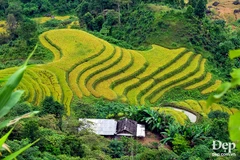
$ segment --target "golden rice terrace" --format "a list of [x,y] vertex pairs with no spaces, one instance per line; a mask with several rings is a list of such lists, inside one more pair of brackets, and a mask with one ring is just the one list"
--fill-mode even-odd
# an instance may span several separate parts
[[[39,65],[29,67],[19,87],[25,90],[25,99],[30,102],[37,105],[47,96],[53,96],[58,101],[64,104],[70,114],[70,104],[74,95],[80,97],[87,96],[102,97],[109,100],[120,100],[134,104],[142,105],[151,103],[152,104],[156,103],[166,92],[176,87],[189,90],[198,88],[203,94],[211,92],[220,82],[216,82],[212,80],[211,74],[205,71],[205,66],[206,60],[199,54],[195,54],[186,50],[185,48],[170,50],[159,46],[153,45],[151,50],[145,51],[139,51],[126,49],[115,46],[105,41],[83,31],[66,29],[54,30],[43,33],[40,37],[40,42],[54,54],[54,60],[50,63]],[[0,71],[0,78],[5,77],[14,72],[17,68],[10,68]]]

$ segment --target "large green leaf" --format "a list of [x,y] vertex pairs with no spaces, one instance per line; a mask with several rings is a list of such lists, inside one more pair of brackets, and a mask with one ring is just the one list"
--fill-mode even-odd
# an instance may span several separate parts
[[234,59],[235,58],[240,57],[240,49],[236,50],[231,50],[229,53],[229,55],[230,59]]
[[15,158],[20,154],[29,148],[37,142],[39,141],[39,139],[33,142],[34,143],[28,144],[28,145],[13,153],[3,159],[4,160],[11,160]]
[[235,113],[234,115],[230,116],[229,123],[229,130],[230,138],[236,145],[238,150],[240,151],[240,112]]
[[11,120],[6,120],[2,122],[0,122],[0,130],[7,126],[8,124]]
[[220,86],[216,91],[216,93],[210,96],[209,97],[207,101],[207,106],[209,106],[214,103],[217,102],[219,102],[224,94],[226,94],[226,93],[232,86],[233,85],[229,82],[226,82],[220,85]]
[[233,69],[233,72],[230,74],[232,78],[231,84],[232,82],[232,87],[236,87],[236,86],[240,85],[240,69]]
[[1,137],[0,142],[0,146],[2,149],[2,146],[5,142],[12,131],[14,129],[12,128],[9,132],[2,137]]
[[30,58],[33,54],[35,51],[37,47],[37,45],[36,45],[32,53],[31,53],[26,61],[23,66],[22,66],[12,75],[10,77],[6,83],[0,91],[0,109],[2,109],[8,102],[10,98],[12,93],[16,87],[17,87],[21,80],[27,67],[27,64]]
[[22,95],[24,92],[24,91],[19,90],[17,91],[12,93],[10,97],[10,99],[7,103],[0,111],[0,118],[1,118],[7,114],[14,106],[20,99]]

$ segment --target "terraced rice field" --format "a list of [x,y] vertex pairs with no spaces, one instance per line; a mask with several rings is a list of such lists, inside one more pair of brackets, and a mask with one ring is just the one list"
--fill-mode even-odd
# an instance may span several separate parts
[[207,102],[204,100],[197,101],[193,100],[186,100],[184,101],[176,102],[172,103],[176,106],[178,106],[183,107],[196,112],[204,116],[207,116],[209,112],[219,110],[225,112],[226,112],[231,115],[238,111],[237,109],[233,108],[229,108],[225,106],[218,104],[215,103],[208,107],[207,106]]
[[221,85],[221,81],[220,80],[216,80],[214,84],[211,86],[203,90],[201,93],[204,94],[210,93],[214,91]]
[[[145,51],[140,51],[125,49],[112,45],[105,41],[83,31],[66,29],[48,31],[42,34],[39,38],[41,43],[52,52],[55,58],[52,62],[45,64],[32,66],[26,73],[22,82],[20,88],[27,90],[24,98],[30,102],[38,105],[47,96],[53,95],[54,99],[64,104],[70,115],[70,106],[73,96],[81,97],[88,96],[102,97],[109,100],[121,100],[133,104],[155,104],[166,92],[175,87],[179,87],[183,89],[200,89],[200,91],[205,92],[213,89],[216,86],[211,86],[211,74],[205,72],[205,64],[206,60],[199,54],[188,52],[185,48],[181,48],[172,50],[159,46],[153,45],[151,50]],[[0,78],[13,73],[16,68],[11,68],[0,71]]]

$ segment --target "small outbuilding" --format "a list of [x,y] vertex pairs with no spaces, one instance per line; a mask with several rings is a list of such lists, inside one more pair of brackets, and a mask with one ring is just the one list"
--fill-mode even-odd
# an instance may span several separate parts
[[[106,136],[114,136],[112,137],[118,136],[122,136],[141,137],[145,137],[145,125],[141,124],[138,124],[136,121],[125,118],[126,119],[115,121],[117,120],[111,119],[79,119],[87,128],[92,129],[93,132],[99,135]],[[80,131],[83,128],[79,128]]]

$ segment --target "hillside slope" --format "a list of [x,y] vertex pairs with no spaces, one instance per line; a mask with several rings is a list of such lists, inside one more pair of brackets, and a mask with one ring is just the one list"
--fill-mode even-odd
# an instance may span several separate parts
[[[53,30],[44,33],[39,37],[42,44],[53,53],[55,58],[51,63],[40,65],[30,66],[24,77],[19,88],[26,90],[25,99],[33,104],[38,105],[47,96],[53,96],[54,99],[64,104],[69,114],[71,101],[74,95],[80,98],[84,96],[93,96],[98,98],[102,97],[109,100],[121,100],[133,104],[139,105],[156,104],[161,97],[169,90],[176,87],[184,89],[196,89],[205,90],[215,84],[211,79],[211,73],[205,72],[205,64],[206,60],[200,54],[196,54],[189,52],[184,48],[172,50],[155,45],[153,45],[151,50],[145,51],[138,51],[125,49],[112,45],[107,42],[100,39],[83,31],[67,29]],[[0,71],[0,78],[5,77],[14,72],[15,68],[10,68]]]

